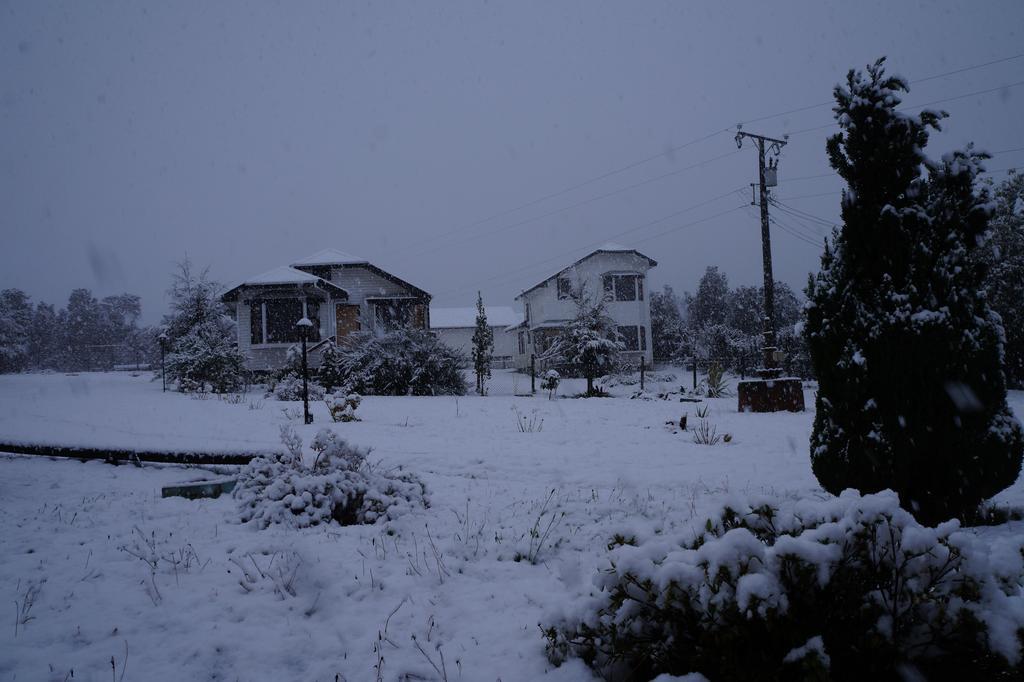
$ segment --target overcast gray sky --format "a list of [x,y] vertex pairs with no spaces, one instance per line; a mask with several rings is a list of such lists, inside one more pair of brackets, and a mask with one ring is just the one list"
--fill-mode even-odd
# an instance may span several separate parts
[[[692,290],[706,264],[718,264],[735,284],[757,284],[762,276],[757,216],[744,206],[757,170],[752,147],[737,152],[732,132],[715,133],[740,122],[827,101],[837,79],[883,54],[910,81],[1024,53],[1024,1],[944,2],[380,2],[0,2],[0,287],[22,287],[35,298],[63,304],[71,287],[85,286],[99,295],[128,291],[142,295],[145,321],[158,320],[173,264],[186,253],[224,282],[255,274],[329,246],[355,253],[430,291],[439,305],[472,305],[478,287],[489,304],[510,304],[515,294],[606,240],[636,247],[659,261],[651,282]],[[972,140],[992,152],[1024,147],[1024,84],[1024,59],[1014,59],[913,85],[907,106],[987,90],[995,90],[935,105],[953,114],[930,148],[932,156]],[[779,197],[794,208],[831,221],[838,215],[840,181],[835,176],[793,180],[829,172],[823,149],[828,128],[794,134],[781,159]],[[773,227],[776,276],[799,288],[818,264],[819,247]],[[828,105],[747,124],[745,130],[780,136],[831,122]],[[509,213],[514,208],[651,156],[648,162]],[[1024,166],[1024,151],[998,154],[989,169]],[[786,227],[808,238],[817,225],[779,212]]]

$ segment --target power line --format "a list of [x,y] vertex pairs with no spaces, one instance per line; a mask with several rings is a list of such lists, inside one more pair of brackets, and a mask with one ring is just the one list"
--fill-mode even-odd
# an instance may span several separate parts
[[800,242],[813,247],[820,252],[823,248],[823,243],[819,244],[813,240],[803,235],[794,229],[784,224],[777,219],[777,217],[771,216],[770,219],[771,223]]
[[825,196],[840,195],[842,191],[832,191],[830,192],[826,192],[814,194],[810,194],[786,197],[782,198],[788,201],[803,199],[821,197]]
[[821,233],[822,227],[814,223],[802,218],[796,214],[791,213],[779,207],[776,207],[784,214],[796,223],[789,225],[813,240],[823,240],[827,235]]
[[[555,209],[545,213],[513,223],[499,226],[493,229],[463,238],[462,243],[488,236],[495,233],[525,225],[576,208],[667,178],[703,166],[739,153],[738,149],[691,165],[686,167],[657,176],[589,198],[561,208]],[[432,252],[445,247],[445,244],[436,244],[433,248],[421,249],[416,253],[420,254]]]
[[[596,176],[584,180],[557,191],[549,193],[467,224],[430,238],[409,244],[407,248],[399,251],[411,250],[423,245],[472,228],[499,218],[539,204],[550,199],[560,196],[674,153],[732,130],[731,126],[693,139],[683,144],[670,147],[663,151],[631,162]],[[920,83],[1022,58],[1024,53],[1013,55],[963,67],[911,81],[911,83]],[[747,119],[746,123],[752,123],[812,109],[831,104],[831,100],[751,119]]]
[[[1013,83],[1007,84],[992,88],[972,92],[931,101],[927,103],[896,108],[896,111],[903,112],[935,105],[943,103],[992,93],[1019,86],[1024,85],[1024,81],[1018,81]],[[793,137],[815,131],[835,127],[836,123],[831,121],[831,123],[803,129],[789,133],[790,137]]]
[[[732,194],[740,192],[744,188],[736,188],[726,193],[668,215],[618,233],[606,236],[582,246],[577,246],[549,257],[506,272],[495,275],[479,281],[486,283],[502,280],[553,262],[561,261],[568,256],[575,254],[579,254],[581,250],[593,249],[611,240],[616,239],[650,226],[664,221],[670,218],[724,198]],[[676,231],[690,227],[715,219],[743,208],[745,206],[738,206],[701,219],[675,226],[667,230],[633,241],[638,243],[663,236]],[[455,287],[439,292],[439,296],[466,291],[479,285],[473,287]]]
[[835,221],[831,221],[794,207],[788,205],[778,200],[773,198],[771,203],[781,209],[800,216],[808,220],[816,222],[825,227],[831,228],[836,225]]
[[[932,75],[911,81],[907,81],[909,85],[913,85],[981,68],[1022,58],[1024,58],[1024,53],[1014,55],[997,59],[986,62],[965,67],[954,70]],[[831,99],[819,103],[807,105],[781,112],[743,121],[744,124],[754,123],[791,114],[797,113],[833,104],[835,102]]]
[[679,151],[729,131],[729,127],[691,140],[683,144],[671,147],[657,154],[645,157],[591,178],[582,181],[558,191],[549,193],[511,208],[493,214],[473,222],[453,229],[434,237],[413,243],[404,251],[472,228],[541,203],[550,199],[567,194],[581,188]]

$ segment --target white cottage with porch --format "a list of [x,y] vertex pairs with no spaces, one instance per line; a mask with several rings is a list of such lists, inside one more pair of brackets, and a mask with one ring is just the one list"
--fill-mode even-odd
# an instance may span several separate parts
[[430,295],[425,291],[373,265],[365,259],[333,249],[327,249],[295,262],[247,279],[222,295],[222,300],[233,308],[238,327],[238,346],[247,359],[247,366],[254,370],[274,370],[284,365],[289,347],[302,340],[295,324],[304,316],[313,322],[309,360],[312,366],[319,366],[319,350],[329,341],[344,341],[345,337],[361,331],[382,332],[401,327],[428,329]]
[[524,291],[516,299],[523,307],[523,322],[505,332],[514,336],[515,364],[517,368],[529,367],[531,355],[543,356],[577,312],[570,292],[582,285],[593,296],[605,297],[607,313],[615,321],[620,339],[625,344],[624,360],[638,365],[642,356],[649,367],[653,360],[650,321],[650,303],[646,283],[647,272],[657,265],[656,261],[638,251],[614,244],[608,243]]

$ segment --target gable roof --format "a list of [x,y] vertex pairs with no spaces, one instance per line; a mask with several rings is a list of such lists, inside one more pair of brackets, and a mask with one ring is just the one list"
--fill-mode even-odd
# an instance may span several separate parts
[[349,265],[358,264],[369,264],[366,259],[335,249],[328,248],[317,252],[305,258],[298,260],[290,265],[296,267],[307,266]]
[[546,278],[528,289],[524,289],[515,299],[518,300],[530,292],[544,285],[549,281],[556,278],[566,271],[575,267],[584,261],[596,255],[604,253],[631,253],[647,261],[650,267],[656,267],[658,262],[636,250],[614,243],[609,242],[605,244]]
[[[455,328],[475,328],[477,311],[475,307],[446,308],[430,307],[430,327],[434,329]],[[522,316],[511,307],[505,306],[485,306],[485,312],[489,327],[500,326],[505,327],[515,325],[522,321]]]
[[294,268],[317,270],[319,268],[339,267],[344,268],[357,267],[364,268],[392,282],[408,289],[419,297],[430,299],[430,294],[424,290],[370,263],[367,259],[335,249],[329,248],[317,252],[292,264]]
[[244,287],[295,286],[312,286],[323,289],[330,289],[343,293],[347,298],[347,293],[340,287],[315,275],[287,266],[281,266],[246,279],[236,284],[221,295],[221,300],[226,301],[234,300],[237,296],[239,290]]

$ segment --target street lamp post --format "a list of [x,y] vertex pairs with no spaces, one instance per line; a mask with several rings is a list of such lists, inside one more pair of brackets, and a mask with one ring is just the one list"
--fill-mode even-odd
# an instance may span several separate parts
[[296,325],[299,329],[301,339],[302,357],[303,392],[304,414],[304,424],[313,424],[313,417],[309,410],[308,391],[308,375],[307,352],[307,339],[313,326],[312,322],[306,316],[298,321]]
[[157,337],[161,352],[161,367],[162,389],[164,393],[166,391],[165,357],[167,348],[169,344],[169,338],[166,333],[162,333]]

